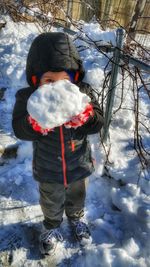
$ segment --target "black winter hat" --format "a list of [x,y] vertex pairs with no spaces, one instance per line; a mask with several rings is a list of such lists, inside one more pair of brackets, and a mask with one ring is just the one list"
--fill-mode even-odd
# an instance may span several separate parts
[[75,71],[79,70],[79,81],[83,80],[84,75],[84,71],[80,57],[71,39],[67,34],[59,32],[50,32],[46,33],[43,33],[36,37],[33,42],[30,48],[27,59],[26,70],[26,75],[28,84],[33,87],[32,77],[35,76],[38,78],[44,73],[48,71],[63,71],[68,70]]

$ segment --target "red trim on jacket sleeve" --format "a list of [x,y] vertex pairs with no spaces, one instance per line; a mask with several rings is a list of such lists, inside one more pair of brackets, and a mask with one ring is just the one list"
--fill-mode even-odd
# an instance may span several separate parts
[[64,124],[66,128],[76,128],[83,125],[83,124],[87,122],[90,116],[92,117],[94,116],[94,112],[92,104],[88,104],[83,112],[73,117],[72,118],[69,122],[67,122]]
[[34,131],[39,132],[44,135],[49,134],[47,133],[53,130],[49,128],[45,129],[41,127],[35,119],[34,119],[29,115],[27,119],[30,124],[32,127]]

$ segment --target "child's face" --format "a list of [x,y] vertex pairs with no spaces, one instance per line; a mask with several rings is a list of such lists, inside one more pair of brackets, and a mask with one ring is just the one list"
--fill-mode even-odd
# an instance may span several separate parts
[[70,80],[69,76],[65,71],[57,72],[53,72],[49,71],[45,73],[44,73],[41,78],[40,81],[40,85],[48,84],[49,83],[56,82],[56,81],[65,79]]

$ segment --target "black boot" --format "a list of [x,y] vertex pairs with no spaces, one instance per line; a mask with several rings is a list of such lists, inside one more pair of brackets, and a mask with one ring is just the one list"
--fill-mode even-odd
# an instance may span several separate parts
[[39,238],[39,247],[41,254],[49,255],[50,254],[54,253],[55,250],[58,242],[60,241],[61,243],[63,240],[63,239],[62,235],[60,231],[60,228],[55,228],[53,229],[49,229],[51,230],[44,229]]
[[84,245],[88,243],[92,243],[92,239],[90,231],[86,223],[79,219],[72,219],[70,220],[69,220],[74,234],[76,239],[80,242],[81,245]]

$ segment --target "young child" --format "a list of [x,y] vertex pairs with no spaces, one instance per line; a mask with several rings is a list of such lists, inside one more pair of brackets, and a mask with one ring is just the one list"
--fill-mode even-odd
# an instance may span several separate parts
[[[103,125],[103,119],[102,112],[97,101],[92,93],[92,89],[89,85],[82,82],[84,76],[84,72],[81,60],[76,49],[68,35],[63,33],[51,32],[53,33],[44,33],[35,38],[30,48],[27,60],[26,71],[27,80],[30,87],[19,90],[16,95],[16,102],[14,107],[12,125],[17,138],[33,142],[33,176],[39,182],[40,202],[41,207],[44,217],[43,226],[43,230],[40,236],[40,249],[43,254],[47,254],[53,250],[58,240],[61,241],[63,240],[60,230],[60,225],[62,221],[64,210],[70,223],[72,229],[77,239],[81,242],[86,239],[90,238],[90,232],[87,225],[83,222],[85,194],[85,178],[92,174],[94,168],[91,156],[91,152],[89,143],[87,139],[87,135],[98,133]],[[76,116],[76,120],[72,119],[69,123],[70,129],[65,124],[55,128],[51,131],[47,130],[45,135],[41,126],[27,113],[27,102],[32,93],[40,86],[44,84],[51,83],[66,79],[74,83],[79,87],[81,92],[86,93],[91,99],[91,103],[81,115]],[[86,120],[82,121],[81,117],[86,116]]]

